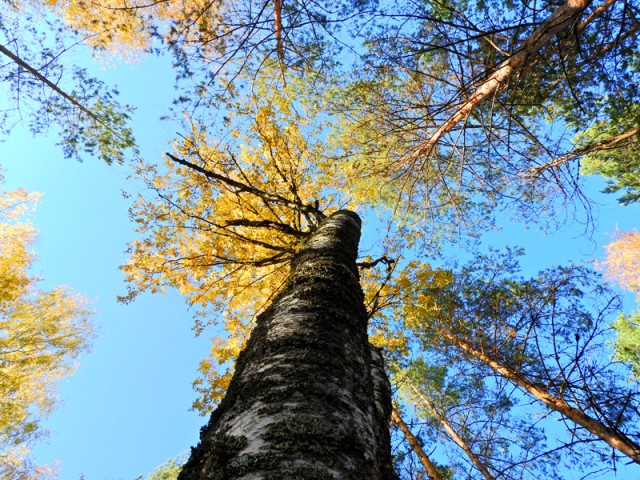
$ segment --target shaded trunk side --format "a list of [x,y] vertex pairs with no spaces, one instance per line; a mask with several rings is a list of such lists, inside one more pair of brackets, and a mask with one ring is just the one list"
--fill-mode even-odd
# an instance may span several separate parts
[[226,396],[201,432],[201,439],[179,476],[179,480],[268,479],[395,479],[391,461],[388,425],[391,409],[389,384],[381,364],[381,355],[369,346],[367,336],[367,319],[356,262],[361,222],[355,213],[340,211],[330,216],[309,239],[294,261],[288,282],[266,311],[260,315],[246,347],[237,359],[235,373]]

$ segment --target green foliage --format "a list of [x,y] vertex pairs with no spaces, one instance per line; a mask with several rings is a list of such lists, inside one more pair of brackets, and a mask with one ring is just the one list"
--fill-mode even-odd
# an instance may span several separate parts
[[[640,161],[639,134],[617,148],[605,149],[583,157],[581,164],[581,173],[585,175],[602,175],[608,182],[603,192],[610,193],[623,193],[617,200],[625,206],[640,201]],[[626,129],[636,128],[640,123],[640,103],[621,108],[625,110],[631,110],[624,124],[607,122],[598,123],[585,132],[581,139],[585,141],[591,140],[596,141],[624,133]]]
[[[182,454],[175,458],[167,460],[167,461],[159,466],[144,479],[146,480],[176,480],[186,460],[186,454]],[[142,476],[138,478],[142,480]]]
[[[557,468],[575,455],[581,455],[581,465],[586,471],[597,463],[604,450],[594,445],[587,449],[581,442],[590,442],[588,432],[563,436],[547,420],[549,413],[529,402],[524,391],[519,391],[500,368],[506,368],[557,398],[563,399],[607,425],[614,421],[620,430],[632,436],[637,435],[637,409],[640,402],[640,390],[627,383],[622,371],[611,363],[609,352],[602,347],[611,336],[606,320],[620,310],[619,299],[603,286],[601,277],[587,267],[571,266],[548,269],[531,278],[522,278],[518,260],[520,249],[479,255],[467,264],[452,268],[448,282],[433,286],[416,280],[420,275],[413,275],[396,316],[403,319],[406,337],[413,339],[412,358],[408,365],[394,365],[394,377],[417,418],[427,422],[422,429],[426,439],[444,438],[452,442],[449,429],[453,429],[464,443],[489,470],[496,473],[509,471],[509,465],[527,464],[528,478],[556,478],[559,474]],[[469,459],[454,446],[445,450],[456,475],[469,468]],[[534,426],[529,420],[532,414],[544,416]],[[633,345],[635,331],[622,335]],[[555,442],[565,442],[565,450],[555,450]],[[627,348],[627,358],[638,351]]]
[[635,382],[640,380],[640,312],[629,315],[620,314],[612,325],[618,336],[613,343],[615,354],[615,359],[628,364],[631,368]]
[[77,70],[73,73],[80,91],[72,91],[71,95],[78,99],[87,99],[79,101],[87,106],[92,115],[89,115],[63,99],[57,98],[49,102],[46,107],[47,115],[44,120],[38,118],[37,123],[44,121],[50,124],[57,121],[60,129],[60,138],[59,143],[66,158],[74,158],[80,161],[87,156],[94,156],[110,164],[114,162],[123,163],[127,150],[133,154],[137,153],[136,143],[128,123],[134,110],[133,107],[120,105],[114,98],[118,93],[116,89],[108,90],[103,83],[88,77],[85,70]]
[[52,130],[58,133],[64,157],[80,160],[88,155],[95,156],[108,163],[123,161],[127,153],[137,154],[136,144],[129,123],[133,107],[120,104],[116,99],[118,91],[88,74],[87,70],[67,61],[65,55],[73,48],[69,45],[80,40],[62,27],[60,21],[45,17],[36,11],[30,17],[28,6],[17,8],[7,8],[0,16],[0,55],[5,59],[0,67],[0,81],[4,98],[0,106],[1,134],[8,135],[16,124],[24,122],[34,135],[47,133]]
[[[433,146],[429,142],[498,68],[526,46],[526,40],[564,2],[542,2],[533,6],[515,2],[393,2],[385,9],[393,14],[379,13],[376,24],[365,41],[368,49],[349,79],[345,100],[337,108],[345,113],[344,134],[352,140],[351,160],[358,165],[356,188],[366,188],[382,175],[384,192],[374,199],[391,206],[401,217],[424,223],[427,240],[449,228],[451,235],[473,233],[492,228],[496,212],[505,206],[521,220],[563,222],[553,204],[581,196],[575,163],[567,163],[536,175],[527,174],[536,167],[544,165],[575,149],[569,138],[601,120],[614,124],[622,114],[622,105],[638,104],[637,38],[623,6],[618,2],[594,16],[594,3],[510,74],[494,91],[458,120]],[[634,169],[627,162],[625,182],[632,184]],[[637,126],[635,118],[626,114],[628,125]]]
[[[190,111],[186,133],[166,167],[139,163],[138,173],[155,197],[139,197],[131,212],[140,229],[125,271],[135,293],[177,286],[192,303],[224,315],[228,336],[214,344],[211,357],[201,365],[205,408],[225,391],[230,375],[217,376],[215,363],[228,367],[242,347],[255,313],[266,306],[286,277],[285,268],[326,208],[350,204],[377,210],[388,223],[386,246],[424,256],[446,242],[475,237],[495,226],[497,213],[506,209],[522,220],[559,222],[553,201],[573,202],[580,187],[575,166],[552,162],[579,148],[638,128],[640,98],[635,3],[589,4],[546,41],[476,103],[468,104],[504,66],[517,57],[562,2],[421,1],[417,2],[340,0],[319,7],[306,1],[282,2],[283,53],[276,59],[275,13],[270,2],[154,2],[104,14],[104,4],[48,1],[78,30],[110,33],[94,40],[98,50],[117,44],[146,49],[153,34],[164,40],[173,54],[180,84],[176,111]],[[372,339],[391,350],[396,379],[410,379],[430,400],[432,407],[423,406],[415,392],[404,392],[430,439],[444,439],[442,415],[479,457],[506,478],[518,478],[512,465],[527,465],[523,478],[556,478],[558,459],[570,456],[553,450],[542,422],[531,424],[522,395],[509,381],[467,352],[479,351],[557,396],[568,398],[606,424],[625,429],[637,422],[638,391],[628,390],[607,361],[605,319],[618,305],[589,269],[572,266],[547,270],[532,278],[520,277],[516,251],[480,256],[470,264],[444,272],[415,262],[399,273],[364,274],[382,284],[369,303],[380,315],[372,320]],[[135,146],[127,124],[131,110],[115,103],[115,93],[79,69],[69,90],[72,101],[56,95],[39,96],[40,82],[6,66],[4,80],[14,98],[23,91],[45,114],[32,117],[31,129],[38,133],[58,121],[65,156],[95,154],[107,161],[123,161],[122,151]],[[637,140],[615,148],[592,152],[583,160],[583,173],[598,173],[610,179],[609,191],[624,190],[623,204],[639,200]],[[54,79],[65,70],[38,31],[20,26],[36,39],[23,58]],[[637,360],[635,318],[616,321],[619,337],[615,358],[632,363]],[[452,455],[447,466],[450,477],[468,475],[470,460]],[[574,449],[573,441],[590,445],[593,439],[580,430],[560,439]],[[9,35],[22,30],[1,25],[9,45],[20,40]],[[604,452],[596,445],[583,462],[584,466]],[[342,64],[337,54],[349,50],[353,53]],[[539,407],[534,413],[545,419],[549,412]],[[211,314],[197,328],[213,323]]]

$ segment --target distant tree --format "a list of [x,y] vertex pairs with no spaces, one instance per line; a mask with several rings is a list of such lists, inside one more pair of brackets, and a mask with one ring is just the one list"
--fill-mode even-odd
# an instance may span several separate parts
[[[605,260],[599,263],[598,267],[604,271],[606,277],[624,289],[635,292],[640,300],[640,232],[634,230],[625,232],[616,232],[613,239],[606,247]],[[640,378],[640,313],[636,312],[629,315],[621,313],[612,325],[617,335],[614,342],[615,358],[630,365],[634,376],[636,380]]]
[[613,328],[617,335],[615,341],[613,342],[616,360],[627,363],[630,366],[633,373],[633,377],[637,382],[640,378],[640,314],[636,312],[630,315],[620,314],[613,324]]
[[31,250],[36,233],[35,228],[19,218],[35,203],[36,195],[21,190],[9,191],[1,190],[0,196],[0,477],[12,480],[23,480],[46,477],[51,472],[47,468],[34,465],[28,456],[28,448],[45,434],[39,422],[54,410],[57,402],[56,382],[72,373],[75,368],[75,359],[88,348],[93,335],[91,316],[84,299],[64,288],[58,287],[50,291],[41,290],[38,286],[40,279],[31,272],[35,256]]
[[617,283],[624,289],[635,292],[640,296],[640,232],[633,230],[626,232],[616,232],[613,239],[606,247],[606,255],[604,261],[598,265],[605,273],[605,275],[608,279]]
[[136,480],[175,480],[177,479],[181,469],[186,460],[185,455],[181,455],[172,459],[170,459],[160,465],[151,473],[145,477],[139,476]]

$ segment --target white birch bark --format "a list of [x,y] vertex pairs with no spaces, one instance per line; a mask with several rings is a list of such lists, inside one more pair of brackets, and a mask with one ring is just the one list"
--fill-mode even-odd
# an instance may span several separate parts
[[182,471],[179,480],[212,479],[395,479],[392,467],[388,426],[391,409],[389,384],[383,369],[381,355],[369,346],[367,336],[367,320],[356,262],[361,220],[354,213],[342,211],[334,214],[323,222],[294,261],[288,283],[266,311],[260,315],[246,347],[237,360],[235,374],[226,396],[201,434],[201,441]]

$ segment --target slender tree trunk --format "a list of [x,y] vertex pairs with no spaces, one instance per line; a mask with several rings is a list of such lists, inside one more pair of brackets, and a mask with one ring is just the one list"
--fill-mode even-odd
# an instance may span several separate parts
[[403,433],[407,441],[425,469],[431,480],[444,480],[438,471],[437,468],[423,449],[418,439],[413,434],[395,408],[392,410],[392,420],[400,429]]
[[529,380],[516,370],[497,361],[491,356],[448,333],[440,332],[443,336],[464,351],[476,357],[501,375],[522,388],[550,408],[560,413],[604,441],[613,448],[626,455],[635,462],[640,464],[640,446],[620,431],[609,427],[588,415],[581,410],[570,405],[562,398],[550,394],[544,387]]
[[355,261],[360,232],[360,220],[353,212],[340,211],[327,218],[310,238],[294,261],[288,282],[267,310],[260,315],[246,347],[237,360],[235,373],[226,396],[202,431],[200,444],[192,449],[191,456],[179,476],[180,480],[221,479],[393,479],[388,425],[391,409],[389,382],[384,372],[381,353],[369,345],[367,337],[367,316]]
[[446,419],[436,408],[426,395],[419,391],[418,388],[411,384],[411,389],[416,396],[421,399],[423,403],[427,408],[436,418],[451,438],[465,453],[471,461],[480,472],[484,476],[486,480],[495,480],[495,477],[489,472],[487,468],[476,454],[472,450],[465,440],[459,435],[453,427]]

